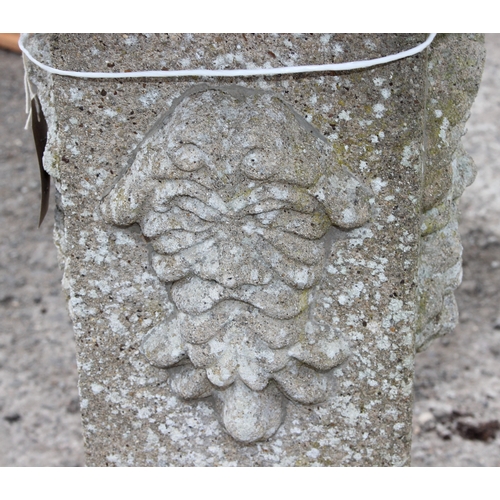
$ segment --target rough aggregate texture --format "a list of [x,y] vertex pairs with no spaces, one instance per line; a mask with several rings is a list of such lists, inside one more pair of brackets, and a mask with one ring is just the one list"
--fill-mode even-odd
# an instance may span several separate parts
[[151,363],[162,368],[175,367],[171,376],[171,390],[185,399],[200,399],[212,395],[219,401],[225,429],[238,441],[249,443],[271,437],[284,420],[285,396],[300,404],[321,403],[332,394],[331,370],[344,362],[349,352],[341,330],[337,328],[331,296],[323,291],[329,287],[327,268],[332,265],[326,253],[340,236],[334,233],[332,224],[346,232],[369,221],[369,189],[346,170],[336,164],[326,139],[304,120],[299,120],[285,103],[268,94],[235,86],[216,88],[194,86],[184,95],[142,142],[131,166],[102,202],[101,211],[107,221],[120,227],[138,223],[151,245],[151,264],[157,276],[169,287],[171,299],[165,320],[151,329],[142,343],[142,350]]
[[[139,95],[137,81],[109,82],[124,93],[120,102],[111,99],[95,107],[91,81],[75,88],[72,80],[35,73],[31,76],[38,88],[49,126],[48,151],[43,163],[55,179],[60,212],[57,241],[64,270],[64,282],[77,338],[81,401],[89,464],[218,464],[212,450],[237,464],[322,465],[347,464],[403,465],[408,461],[415,320],[415,275],[418,265],[421,179],[429,174],[423,157],[426,121],[429,60],[403,61],[395,74],[387,67],[374,69],[369,82],[353,82],[353,92],[343,100],[330,97],[339,84],[349,91],[341,76],[308,76],[290,84],[285,78],[244,80],[238,85],[280,95],[289,87],[298,98],[294,101],[311,105],[304,119],[320,130],[328,112],[338,104],[346,109],[334,110],[337,122],[344,120],[346,133],[361,151],[343,143],[345,154],[337,155],[338,136],[329,138],[338,167],[356,169],[364,184],[371,184],[375,197],[371,198],[373,224],[354,237],[335,241],[327,251],[326,270],[332,277],[317,284],[317,294],[326,298],[323,308],[333,310],[322,323],[337,325],[352,352],[345,364],[334,371],[339,385],[326,402],[309,408],[291,407],[273,439],[280,443],[273,457],[246,450],[236,441],[249,442],[272,436],[283,419],[274,385],[256,384],[255,379],[233,371],[241,362],[235,354],[240,350],[242,328],[235,325],[236,339],[219,339],[219,344],[236,346],[226,350],[224,362],[202,361],[194,351],[188,356],[196,368],[207,368],[208,381],[218,387],[228,387],[215,401],[222,401],[221,417],[233,440],[209,425],[214,420],[212,399],[183,403],[165,386],[166,373],[147,364],[136,344],[172,310],[172,301],[181,309],[187,298],[196,303],[183,309],[198,314],[203,301],[193,296],[193,278],[188,278],[185,287],[177,281],[192,268],[205,278],[215,279],[206,262],[197,265],[190,259],[166,266],[139,244],[141,233],[107,226],[96,204],[118,173],[127,182],[126,155],[141,145],[134,137],[127,139],[133,129],[126,120],[135,112],[124,108],[142,102],[145,114],[161,112],[156,101],[173,108],[172,123],[178,123],[176,104],[182,92],[193,88],[192,83],[143,82],[147,94]],[[94,54],[88,61],[95,67],[104,62],[90,37],[43,36],[33,40],[33,51],[49,57],[55,66],[83,55],[82,46],[89,45]],[[274,380],[288,397],[311,405],[319,402],[314,385],[306,381],[311,359],[300,360],[274,365]],[[299,56],[296,65],[315,54],[309,46],[311,39],[330,50],[337,46],[320,37],[295,36],[293,42],[283,37]],[[185,46],[176,41],[175,58],[191,54],[192,46],[213,47],[218,55],[214,62],[218,68],[227,57],[226,46],[218,47],[209,37]],[[114,224],[136,222],[144,183],[138,182],[137,191],[128,194],[128,219],[112,218]],[[154,50],[170,45],[168,40],[151,42],[144,51],[151,64],[162,64]],[[157,204],[193,192],[182,188],[177,192],[167,183],[166,193],[160,188]],[[238,179],[222,184],[223,201],[234,203],[234,187],[239,184]],[[138,43],[111,35],[101,37],[104,47]],[[259,189],[272,188],[272,176],[254,170],[249,179],[266,180]],[[256,136],[265,135],[269,126],[261,113],[256,113]],[[387,80],[396,81],[396,88],[375,97],[373,93]],[[180,131],[176,125],[160,158],[166,157]],[[124,210],[118,202],[107,205],[103,215]],[[303,458],[300,444],[313,444],[316,451]],[[239,292],[230,296],[254,305],[260,303]],[[114,143],[112,157],[99,147],[101,141]],[[264,45],[249,46],[254,64]],[[189,442],[190,453],[179,456],[177,445]],[[72,117],[76,106],[86,114],[84,120]],[[350,40],[349,50],[368,45]],[[379,132],[374,139],[369,129],[375,122]],[[477,63],[469,79],[478,81]],[[316,414],[318,424],[312,423],[307,410]],[[392,53],[402,49],[396,36]],[[162,281],[173,282],[171,291],[160,282],[167,269]],[[175,334],[162,337],[175,345]],[[282,291],[269,288],[278,301]],[[259,415],[269,424],[258,428]],[[410,97],[416,106],[400,105]],[[366,149],[367,140],[381,148]],[[301,180],[293,181],[309,187],[312,181]],[[163,365],[169,366],[180,360],[178,356]],[[401,93],[407,99],[398,99],[390,93]],[[142,232],[152,225],[143,220]],[[345,213],[333,207],[337,218]],[[462,40],[461,49],[466,51],[467,39]],[[195,281],[197,293],[205,288]],[[201,55],[212,61],[211,51]],[[180,119],[187,123],[195,113]],[[356,49],[347,54],[356,59]],[[224,311],[229,320],[234,311]],[[77,130],[79,124],[91,132]],[[201,292],[213,297],[216,291]],[[79,52],[71,50],[76,41]],[[175,321],[168,333],[176,331]],[[176,156],[185,162],[185,153]],[[446,134],[440,140],[447,145]],[[402,157],[393,156],[400,149]]]
[[[474,467],[483,466],[498,467],[500,463],[500,434],[495,428],[500,416],[500,318],[500,199],[498,195],[500,187],[500,167],[498,152],[500,141],[500,94],[497,89],[500,76],[500,34],[486,34],[486,66],[479,93],[471,111],[471,117],[466,126],[468,131],[463,140],[465,148],[474,159],[478,169],[477,179],[464,193],[460,203],[460,232],[464,246],[463,261],[463,282],[456,294],[460,318],[459,325],[451,334],[432,344],[429,349],[416,357],[415,382],[414,431],[412,450],[412,466],[451,466]],[[489,428],[490,435],[478,432]],[[458,432],[465,427],[471,432]]]
[[314,453],[313,452],[313,454],[314,454]]
[[[420,190],[422,130],[409,125],[423,118],[423,100],[406,106],[403,99],[391,98],[391,93],[425,97],[425,58],[376,69],[369,73],[290,78],[237,80],[228,83],[278,94],[321,133],[327,122],[339,129],[328,137],[338,166],[352,170],[378,196],[371,198],[373,223],[351,238],[341,239],[328,249],[328,285],[317,285],[333,312],[330,321],[340,329],[352,353],[344,365],[336,369],[337,386],[326,403],[306,406],[289,405],[285,420],[272,439],[273,452],[264,451],[260,443],[244,447],[226,433],[218,423],[211,398],[184,403],[167,387],[168,373],[149,364],[139,348],[146,334],[168,315],[171,302],[140,233],[107,225],[99,210],[99,202],[116,181],[134,151],[159,118],[193,84],[190,80],[170,82],[150,80],[127,81],[84,82],[33,73],[49,126],[47,169],[56,180],[60,213],[57,240],[64,269],[63,280],[76,333],[84,431],[89,465],[228,465],[349,465],[353,464],[404,465],[409,457],[415,303],[414,274],[418,263],[419,197],[407,196]],[[33,38],[32,49],[59,67],[91,50],[96,52],[79,66],[101,67],[116,56],[97,47],[92,38],[62,36]],[[175,59],[194,57],[194,47],[206,47],[207,53],[199,56],[219,67],[227,65],[227,44],[245,45],[241,35],[227,35],[223,45],[214,39],[175,41]],[[298,55],[294,63],[316,62],[310,44],[334,53],[338,45],[320,36],[284,36],[278,41]],[[151,65],[172,67],[168,37],[143,46]],[[243,59],[262,66],[274,58],[262,50],[271,37],[249,42]],[[416,43],[420,37],[378,37],[391,53]],[[367,38],[346,42],[343,57],[355,59],[366,53]],[[104,46],[126,46],[133,41],[112,35],[100,36]],[[404,166],[394,152],[394,143],[403,151],[402,141],[411,149]],[[228,403],[228,423],[244,419],[238,407]],[[142,126],[138,133],[129,118],[141,108]],[[228,394],[229,401],[242,400],[244,386],[238,383],[240,394]],[[281,376],[276,378],[287,393],[294,391]],[[383,82],[394,83],[391,92],[384,92]],[[232,435],[248,437],[245,431],[233,430]],[[395,205],[399,213],[396,221],[390,218]],[[343,133],[357,146],[342,142]],[[264,407],[278,407],[269,400]],[[58,47],[64,45],[64,61]],[[265,131],[265,119],[257,127]],[[270,419],[276,428],[277,414]],[[85,114],[76,119],[75,110]],[[382,120],[387,112],[392,120]],[[220,88],[222,82],[209,83]]]

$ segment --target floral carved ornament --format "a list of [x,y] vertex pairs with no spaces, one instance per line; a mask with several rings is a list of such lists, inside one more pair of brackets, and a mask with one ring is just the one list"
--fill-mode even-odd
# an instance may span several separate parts
[[100,209],[108,222],[122,227],[138,223],[151,248],[151,264],[159,279],[168,287],[175,311],[146,334],[141,351],[154,366],[170,370],[171,391],[185,400],[213,396],[222,425],[233,438],[245,444],[271,437],[284,421],[287,399],[303,404],[314,404],[324,401],[332,392],[333,370],[345,360],[349,351],[341,331],[315,315],[315,293],[323,275],[327,252],[331,251],[334,227],[346,231],[364,224],[369,219],[368,190],[350,172],[334,163],[327,140],[279,97],[235,86],[216,89],[203,89],[183,95],[139,145],[132,163],[103,201]]

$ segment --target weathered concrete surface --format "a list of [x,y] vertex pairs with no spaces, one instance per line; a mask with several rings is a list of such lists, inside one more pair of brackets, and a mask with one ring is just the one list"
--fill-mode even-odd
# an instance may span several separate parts
[[[346,75],[247,80],[236,83],[277,93],[331,142],[336,163],[349,169],[373,191],[370,225],[335,242],[328,257],[332,272],[326,274],[324,310],[333,309],[351,350],[347,362],[334,372],[336,385],[329,403],[315,406],[288,405],[286,420],[269,443],[242,446],[224,433],[215,420],[210,400],[186,404],[168,393],[167,372],[149,366],[138,350],[144,336],[165,314],[165,304],[171,303],[155,273],[150,272],[146,246],[138,232],[105,225],[99,207],[100,201],[114,184],[113,179],[126,165],[134,148],[163,112],[192,82],[143,81],[143,95],[137,96],[137,82],[86,82],[57,78],[56,86],[41,73],[34,75],[52,131],[46,167],[57,180],[64,220],[59,223],[59,244],[63,254],[67,287],[80,351],[81,386],[89,463],[213,465],[226,461],[244,465],[311,465],[397,465],[407,462],[410,430],[411,387],[417,300],[414,284],[418,261],[423,138],[427,80],[424,55],[373,70]],[[422,38],[373,36],[334,42],[323,37],[290,38],[297,55],[295,64],[323,62],[301,54],[311,43],[342,55],[342,60],[365,58],[371,49],[390,54],[417,43]],[[431,49],[439,56],[438,48],[462,62],[481,56],[481,43],[464,36],[459,44],[451,37],[441,37]],[[79,39],[78,54],[71,51],[73,40],[66,38],[64,45],[72,69],[85,69],[85,55],[96,40]],[[464,74],[472,82],[464,94],[470,105],[480,75],[476,62]],[[447,197],[452,176],[426,202],[427,208]],[[446,127],[462,125],[465,113],[460,110],[448,119],[442,142],[450,142]],[[111,53],[101,60],[96,52],[88,61],[96,71],[100,64],[115,64]],[[56,56],[57,38],[52,39],[52,64],[63,68],[65,63]],[[278,58],[282,57],[277,39],[264,42]],[[167,55],[161,54],[143,59],[157,67]],[[249,41],[248,45],[257,65],[263,64]],[[142,43],[140,37],[123,39],[124,44]],[[107,46],[118,47],[116,40],[102,39]],[[139,138],[135,125],[142,125]],[[140,291],[145,281],[149,289]],[[104,144],[113,144],[112,152]]]
[[500,467],[500,433],[468,435],[458,431],[464,423],[474,429],[486,428],[497,420],[500,413],[500,227],[500,163],[498,153],[500,141],[500,96],[497,83],[500,77],[500,34],[486,34],[486,64],[478,96],[471,110],[471,117],[466,125],[468,131],[463,140],[465,148],[474,159],[478,169],[477,178],[462,196],[460,204],[460,232],[464,248],[463,261],[464,279],[456,294],[461,321],[452,334],[432,344],[430,348],[417,356],[415,372],[414,434],[412,446],[412,466]]

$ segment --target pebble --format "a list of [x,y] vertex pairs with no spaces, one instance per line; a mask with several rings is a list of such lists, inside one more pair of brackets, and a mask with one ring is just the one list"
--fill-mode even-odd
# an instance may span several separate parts
[[429,405],[430,411],[436,420],[442,422],[451,419],[453,413],[453,409],[452,405],[443,402],[437,401],[432,401]]
[[444,440],[450,440],[452,436],[452,433],[450,429],[443,424],[439,423],[436,426],[436,431],[439,436],[440,437]]
[[428,431],[432,430],[436,427],[436,423],[434,415],[429,411],[426,411],[417,416],[417,421],[418,423],[420,428],[424,431]]

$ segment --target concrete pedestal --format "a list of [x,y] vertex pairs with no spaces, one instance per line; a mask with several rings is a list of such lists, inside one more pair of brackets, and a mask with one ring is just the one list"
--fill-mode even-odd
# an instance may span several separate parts
[[[439,35],[423,54],[364,70],[249,78],[81,79],[51,75],[30,64],[29,79],[36,86],[49,130],[44,166],[56,185],[58,205],[56,238],[78,349],[81,401],[88,465],[161,466],[341,466],[407,466],[410,452],[414,353],[435,337],[453,330],[457,316],[453,292],[461,278],[461,246],[457,234],[456,203],[465,186],[472,181],[475,169],[459,144],[466,118],[479,84],[484,56],[483,39],[475,35]],[[55,68],[82,71],[128,71],[206,67],[210,69],[318,64],[373,58],[405,50],[425,40],[425,35],[234,34],[90,35],[32,35],[26,44],[34,56]]]

